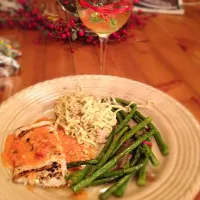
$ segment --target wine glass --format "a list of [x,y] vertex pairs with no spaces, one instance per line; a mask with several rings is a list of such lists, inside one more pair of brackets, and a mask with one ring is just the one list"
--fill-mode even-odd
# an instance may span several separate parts
[[104,74],[105,72],[105,62],[107,43],[109,35],[118,30],[124,25],[130,16],[132,11],[133,5],[133,0],[76,0],[77,8],[79,16],[82,21],[85,25],[99,36],[100,44],[100,65],[101,73]]

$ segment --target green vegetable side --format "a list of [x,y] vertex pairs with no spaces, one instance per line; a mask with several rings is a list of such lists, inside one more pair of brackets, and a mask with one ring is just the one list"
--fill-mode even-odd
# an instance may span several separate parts
[[[147,183],[147,166],[149,162],[155,167],[159,166],[159,161],[154,154],[151,148],[152,142],[151,144],[152,137],[154,137],[158,147],[163,156],[167,156],[169,152],[168,146],[164,141],[160,133],[151,121],[151,117],[144,117],[137,109],[137,105],[132,103],[130,112],[126,113],[123,111],[119,111],[117,115],[118,124],[111,132],[104,147],[95,160],[82,161],[73,163],[68,163],[66,167],[77,167],[82,165],[86,165],[83,169],[67,176],[66,178],[71,184],[72,190],[76,193],[87,187],[110,183],[111,185],[107,190],[99,195],[99,200],[107,200],[110,196],[122,197],[125,193],[129,181],[133,181],[130,177],[135,176],[137,181],[137,185],[141,187],[145,186]],[[124,106],[130,105],[130,102],[116,98],[117,102]],[[131,127],[128,123],[133,119],[137,124]],[[123,167],[118,165],[123,162]],[[101,19],[95,18],[96,22]],[[138,134],[138,131],[142,132],[142,134]]]

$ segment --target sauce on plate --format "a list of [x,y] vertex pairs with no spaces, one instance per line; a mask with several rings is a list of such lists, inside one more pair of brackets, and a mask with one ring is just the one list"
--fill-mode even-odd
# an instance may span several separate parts
[[[67,136],[61,128],[57,129],[60,141],[58,139],[56,135],[49,133],[48,127],[39,127],[31,130],[30,133],[25,134],[23,137],[19,138],[12,134],[8,135],[7,139],[6,139],[4,151],[2,155],[2,159],[5,167],[14,167],[22,165],[31,165],[33,166],[46,159],[48,159],[48,155],[55,152],[60,144],[60,142],[64,152],[66,157],[66,162],[73,162],[91,159],[95,157],[95,151],[90,147],[86,147],[78,143],[76,139],[70,136]],[[49,118],[43,118],[36,121],[38,122],[43,121],[47,121]],[[33,142],[34,144],[34,150],[33,147]]]

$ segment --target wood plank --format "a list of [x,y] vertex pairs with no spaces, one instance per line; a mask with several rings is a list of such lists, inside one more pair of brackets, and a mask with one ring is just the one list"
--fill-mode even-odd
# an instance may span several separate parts
[[200,94],[200,85],[199,78],[200,70],[199,66],[190,63],[190,59],[186,57],[184,53],[179,47],[176,43],[176,40],[166,32],[166,30],[161,27],[156,21],[157,20],[153,20],[148,23],[148,24],[144,31],[145,31],[146,35],[150,38],[152,44],[151,46],[151,50],[153,54],[157,56],[157,59],[161,61],[160,62],[164,63],[166,67],[171,69],[176,75],[177,76],[187,82],[193,89],[196,93]]
[[[116,67],[116,69],[117,75],[124,77],[130,78],[138,81],[145,82],[144,74],[141,72],[140,68],[140,64],[137,59],[134,59],[134,53],[133,48],[134,50],[134,45],[129,42],[123,41],[125,42],[117,43],[110,43],[108,46],[108,59],[111,58],[113,63]],[[108,68],[107,67],[109,73],[112,73],[112,70],[111,70]],[[123,50],[123,54],[122,52]]]
[[[188,26],[185,26],[185,21],[181,20],[179,20],[179,17],[172,18],[171,16],[167,17],[161,16],[156,20],[158,24],[164,28],[168,33],[170,35],[174,38],[179,46],[185,54],[190,61],[196,65],[200,65],[200,48],[199,33],[200,29],[196,30],[192,25],[189,29]],[[164,23],[165,25],[165,26],[163,25]]]
[[75,50],[75,51],[72,55],[74,62],[75,73],[78,74],[99,74],[101,73],[100,70],[99,58],[96,53],[95,47],[92,45],[84,45],[80,43],[78,41],[74,43],[72,43],[72,45]]
[[73,61],[72,56],[69,50],[69,44],[62,44],[59,42],[54,42],[52,43],[48,43],[47,46],[46,54],[45,58],[40,58],[44,60],[45,60],[44,73],[44,78],[45,80],[63,76],[72,75],[74,74],[74,65]]
[[43,74],[44,70],[43,65],[44,67],[45,62],[43,58],[45,57],[46,52],[46,48],[45,44],[38,44],[38,45],[34,43],[38,38],[40,35],[41,34],[36,31],[26,31],[24,37],[29,39],[25,39],[22,49],[23,54],[21,58],[21,63],[22,67],[20,76],[22,81],[22,88],[24,88],[34,84],[42,81],[44,78]]

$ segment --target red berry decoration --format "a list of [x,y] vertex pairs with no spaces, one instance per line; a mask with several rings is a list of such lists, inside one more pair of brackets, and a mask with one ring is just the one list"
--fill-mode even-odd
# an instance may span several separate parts
[[50,24],[49,27],[50,29],[54,29],[54,25],[52,24]]
[[72,47],[70,50],[71,53],[74,53],[75,51]]
[[[43,32],[46,37],[47,35],[49,39],[53,38],[63,43],[70,41],[74,41],[74,40],[78,39],[84,43],[92,44],[94,45],[98,43],[98,37],[95,33],[91,34],[87,27],[83,24],[80,18],[76,17],[67,22],[61,18],[46,16],[43,12],[38,9],[35,4],[35,0],[16,0],[21,4],[21,8],[17,10],[4,11],[0,12],[0,26],[1,28],[6,25],[10,28],[19,27],[28,30],[39,30]],[[128,33],[128,30],[134,28],[134,26],[138,26],[142,27],[146,24],[146,20],[153,16],[154,18],[157,14],[145,14],[140,10],[137,12],[131,14],[130,18],[126,24],[121,29],[114,33],[109,36],[109,40],[113,40],[124,41],[128,38],[134,36]],[[67,7],[70,2],[69,0],[62,0]],[[102,16],[107,20],[111,19],[105,14]],[[70,48],[71,53],[74,53],[74,48]],[[40,40],[37,40],[33,43],[38,44]],[[134,0],[134,4],[138,2],[138,0]]]
[[48,32],[48,36],[51,37],[52,37],[52,33],[50,32]]
[[62,39],[64,39],[68,36],[65,34],[63,34],[61,35]]
[[95,40],[91,43],[94,45],[98,44],[97,43],[97,41]]
[[81,37],[85,36],[84,35],[84,31],[80,30],[82,31],[79,31],[78,35]]
[[127,34],[127,30],[123,29],[122,32],[123,35],[126,35]]

